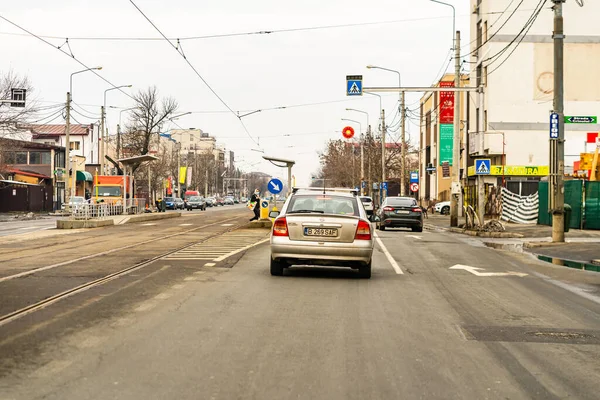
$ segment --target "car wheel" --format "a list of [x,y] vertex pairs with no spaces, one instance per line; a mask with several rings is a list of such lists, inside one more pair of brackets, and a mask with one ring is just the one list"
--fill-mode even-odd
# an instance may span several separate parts
[[417,227],[413,227],[411,228],[413,232],[421,232],[423,231],[423,227],[421,226]]
[[379,224],[378,230],[379,229],[381,231],[385,231],[385,226],[380,223]]
[[450,207],[448,206],[444,206],[441,211],[441,214],[445,215],[449,214],[450,211]]
[[270,272],[272,276],[282,276],[283,274],[283,264],[280,262],[271,259],[270,266]]
[[369,261],[369,263],[365,265],[361,265],[359,268],[359,274],[360,278],[365,279],[370,279],[371,277],[371,269],[372,261]]

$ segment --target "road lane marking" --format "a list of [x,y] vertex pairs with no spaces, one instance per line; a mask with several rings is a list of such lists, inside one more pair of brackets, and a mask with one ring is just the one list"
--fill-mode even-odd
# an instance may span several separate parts
[[143,224],[140,225],[144,226],[153,226],[157,224],[155,223],[147,223]]
[[412,235],[406,235],[407,238],[413,238],[418,240],[422,240],[422,236]]
[[213,262],[209,263],[206,263],[205,266],[210,267],[212,267],[216,265],[216,263],[212,263]]
[[376,232],[374,232],[374,234],[376,241],[381,248],[386,257],[393,268],[397,274],[404,274],[402,270],[387,249],[381,240]]
[[180,224],[180,226],[190,226],[194,224],[189,223],[182,223],[184,224]]
[[463,270],[467,271],[476,276],[483,277],[495,277],[510,276],[514,276],[523,277],[529,274],[510,271],[508,272],[479,272],[479,270],[483,270],[483,268],[474,267],[458,264],[448,268],[454,270]]

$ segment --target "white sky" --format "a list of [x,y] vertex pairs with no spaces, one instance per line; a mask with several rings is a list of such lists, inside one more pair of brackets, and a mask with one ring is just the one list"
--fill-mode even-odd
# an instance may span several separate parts
[[[256,113],[242,120],[266,154],[298,161],[294,170],[298,185],[305,185],[319,166],[318,153],[329,139],[341,138],[342,118],[358,119],[366,130],[366,115],[344,110],[349,107],[368,111],[372,128],[378,127],[379,101],[375,96],[345,97],[345,75],[362,74],[364,86],[396,86],[397,74],[378,70],[366,70],[366,65],[371,64],[401,71],[404,86],[429,86],[447,62],[452,40],[452,8],[424,0],[386,0],[369,2],[356,0],[305,0],[292,2],[269,0],[226,0],[216,1],[180,0],[136,0],[137,4],[168,38],[387,21],[405,21],[385,24],[183,41],[183,49],[190,62],[233,110],[251,110],[311,103],[330,102],[325,104]],[[70,38],[69,43],[74,55],[88,66],[102,66],[101,75],[116,85],[133,85],[132,92],[155,84],[162,95],[175,97],[180,105],[180,112],[222,111],[218,113],[193,113],[175,121],[183,128],[200,128],[216,137],[219,143],[235,153],[238,166],[247,171],[260,170],[283,178],[286,173],[261,159],[262,153],[249,150],[258,147],[247,135],[239,121],[217,99],[166,41],[120,41],[76,40],[75,37],[160,37],[154,29],[128,0],[28,0],[3,3],[0,14],[36,34]],[[0,73],[12,69],[29,77],[35,87],[35,96],[46,104],[64,102],[71,73],[82,69],[79,63],[33,37],[5,34],[22,32],[0,19]],[[84,106],[87,114],[99,114],[104,92],[110,86],[90,72],[74,76],[73,101]],[[447,0],[457,7],[457,29],[462,30],[463,46],[469,42],[469,1]],[[132,100],[117,91],[110,91],[107,98],[108,105],[126,108],[133,105]],[[386,115],[393,117],[398,95],[388,94],[382,97]],[[112,108],[108,114],[109,129],[114,133],[120,112]],[[407,94],[407,105],[417,107],[420,94]],[[407,125],[415,143],[418,136],[418,125]],[[46,39],[56,46],[63,44],[65,39]],[[94,122],[74,114],[81,123]]]

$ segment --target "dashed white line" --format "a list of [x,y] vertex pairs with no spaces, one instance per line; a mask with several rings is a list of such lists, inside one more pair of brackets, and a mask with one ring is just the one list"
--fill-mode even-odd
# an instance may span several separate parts
[[381,248],[386,257],[393,268],[397,274],[403,274],[403,272],[395,260],[391,255],[379,237],[375,231],[374,234],[376,241]]

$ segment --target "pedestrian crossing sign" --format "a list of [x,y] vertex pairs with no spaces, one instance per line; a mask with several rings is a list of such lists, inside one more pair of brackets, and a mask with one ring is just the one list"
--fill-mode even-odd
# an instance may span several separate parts
[[353,76],[347,76],[347,96],[362,96],[362,75],[355,75]]
[[491,167],[491,160],[489,159],[476,159],[475,162],[475,167],[476,175],[490,175]]

